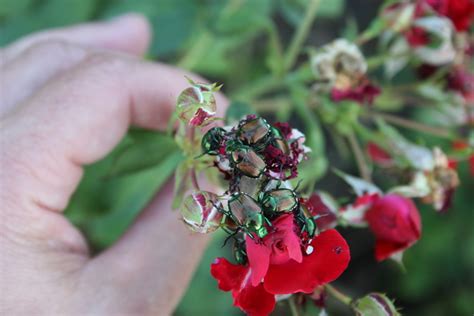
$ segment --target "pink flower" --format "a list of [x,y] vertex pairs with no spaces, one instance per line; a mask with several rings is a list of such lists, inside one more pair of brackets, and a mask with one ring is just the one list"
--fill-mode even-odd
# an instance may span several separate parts
[[412,246],[421,236],[421,221],[419,213],[413,201],[407,198],[394,194],[388,194],[376,200],[366,213],[365,216],[370,228],[375,235],[376,239],[375,256],[378,261],[382,261],[391,256]]

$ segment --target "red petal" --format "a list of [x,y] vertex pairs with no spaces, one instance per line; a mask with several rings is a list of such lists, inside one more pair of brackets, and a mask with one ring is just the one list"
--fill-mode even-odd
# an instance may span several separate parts
[[240,307],[244,311],[250,316],[266,316],[270,314],[273,310],[275,305],[275,296],[264,290],[263,284],[261,284],[256,287],[250,286],[245,287],[236,298],[233,305]]
[[218,288],[224,291],[236,290],[240,289],[242,283],[248,270],[248,267],[241,265],[235,265],[231,263],[224,258],[216,258],[214,262],[211,265],[211,274],[218,282]]
[[388,241],[392,243],[405,244],[418,240],[421,234],[421,221],[420,216],[416,207],[412,200],[395,194],[389,194],[376,201],[373,205],[367,212],[365,216],[369,224],[377,239]]
[[369,142],[367,146],[367,152],[370,157],[374,162],[382,165],[389,164],[392,162],[392,158],[389,153],[388,153],[377,145],[375,143]]
[[405,244],[395,243],[387,241],[382,240],[378,240],[376,241],[375,250],[375,257],[377,261],[382,261],[390,257],[394,254],[400,251],[402,251],[410,246],[410,244]]
[[248,236],[246,236],[246,247],[249,264],[251,271],[251,282],[253,286],[257,286],[259,284],[266,274],[269,266],[271,253],[271,248],[270,248],[262,242],[259,243],[253,240]]
[[342,272],[346,269],[350,259],[350,253],[348,245],[342,236],[336,230],[332,229],[323,232],[312,240],[311,246],[315,249],[310,255],[304,256],[302,263],[298,263],[291,259],[287,264],[275,265],[271,265],[265,278],[264,285],[265,289],[270,293],[275,294],[287,294],[299,292],[311,293],[316,286],[322,285],[332,281],[339,277]]

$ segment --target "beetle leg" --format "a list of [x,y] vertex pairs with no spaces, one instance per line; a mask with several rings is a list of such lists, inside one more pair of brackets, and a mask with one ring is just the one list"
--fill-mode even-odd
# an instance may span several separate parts
[[[225,247],[229,239],[230,240],[232,238],[236,239],[235,238],[235,234],[236,236],[237,234],[240,230],[240,228],[238,229],[234,232],[229,235],[224,241],[223,246],[222,244],[222,248]],[[224,231],[228,232],[225,230],[224,230]]]
[[264,219],[268,226],[273,227],[272,223],[270,221],[267,217],[264,216]]

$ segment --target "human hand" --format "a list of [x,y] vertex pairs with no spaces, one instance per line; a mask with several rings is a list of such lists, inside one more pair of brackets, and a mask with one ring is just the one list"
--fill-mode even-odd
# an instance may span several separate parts
[[[150,30],[147,22],[140,15],[128,15],[108,22],[84,25],[33,34],[1,50],[1,87],[0,114],[1,123],[0,192],[1,217],[0,240],[1,255],[0,314],[19,315],[83,315],[87,314],[116,315],[170,314],[178,303],[206,245],[207,237],[202,235],[191,235],[171,210],[172,186],[169,182],[156,196],[117,243],[96,257],[90,257],[84,237],[62,214],[83,173],[82,167],[103,158],[122,138],[130,125],[154,129],[164,129],[167,125],[177,96],[187,85],[184,75],[197,78],[173,67],[144,61],[136,58],[146,51],[150,37]],[[226,101],[221,95],[219,105],[225,105]]]

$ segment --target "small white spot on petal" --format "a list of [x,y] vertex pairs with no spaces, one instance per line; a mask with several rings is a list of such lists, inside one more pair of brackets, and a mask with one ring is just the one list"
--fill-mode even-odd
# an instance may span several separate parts
[[312,253],[313,253],[314,249],[314,247],[310,245],[306,248],[306,254],[309,255]]

